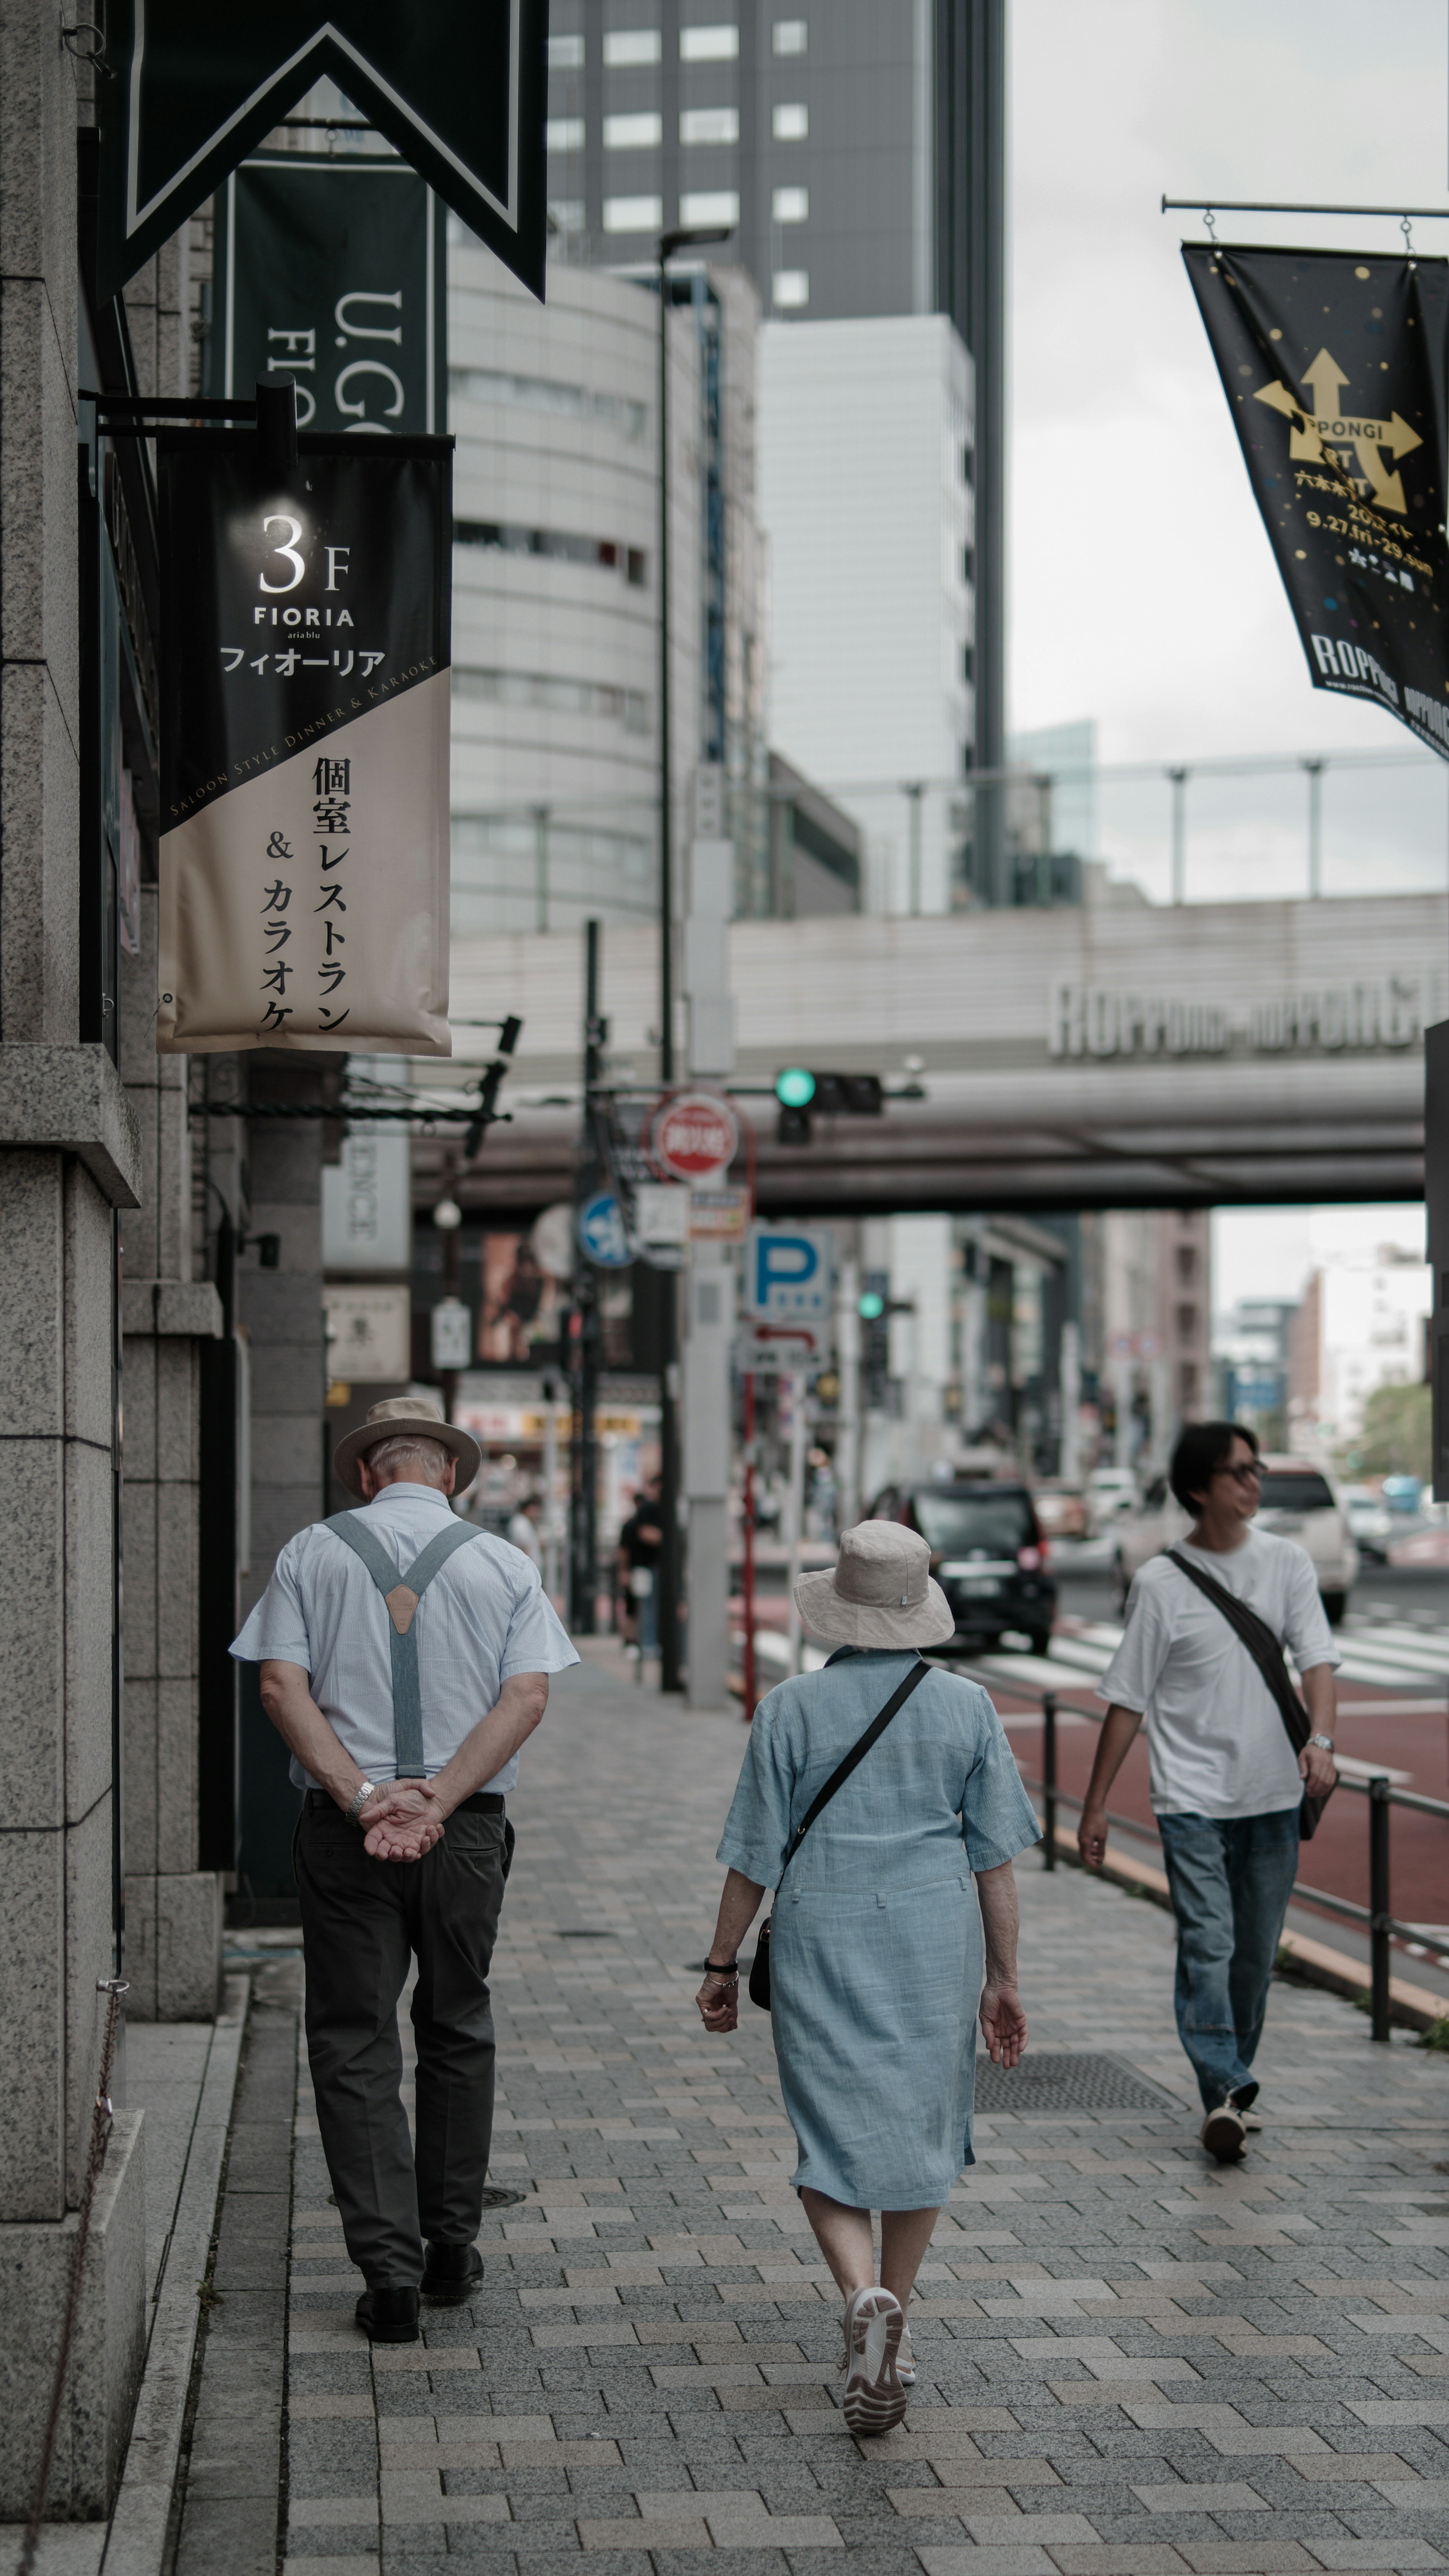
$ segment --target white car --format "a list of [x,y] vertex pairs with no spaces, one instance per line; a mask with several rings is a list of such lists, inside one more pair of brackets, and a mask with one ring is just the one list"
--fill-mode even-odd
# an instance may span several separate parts
[[[1343,1497],[1330,1476],[1312,1462],[1269,1454],[1262,1461],[1261,1503],[1255,1526],[1297,1541],[1312,1559],[1327,1617],[1335,1626],[1344,1616],[1350,1591],[1359,1571],[1359,1558]],[[1150,1485],[1140,1510],[1116,1527],[1115,1567],[1122,1604],[1133,1576],[1150,1557],[1178,1543],[1193,1526],[1193,1517],[1178,1504],[1163,1476]]]
[[1137,1510],[1139,1506],[1139,1486],[1136,1478],[1129,1469],[1099,1468],[1088,1477],[1086,1489],[1089,1530],[1091,1535],[1098,1536],[1114,1521]]

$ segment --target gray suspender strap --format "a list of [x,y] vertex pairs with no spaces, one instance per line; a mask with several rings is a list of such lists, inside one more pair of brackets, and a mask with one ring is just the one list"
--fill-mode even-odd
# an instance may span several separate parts
[[456,1550],[479,1537],[480,1532],[455,1518],[431,1540],[402,1577],[359,1513],[347,1512],[331,1518],[325,1525],[355,1552],[382,1594],[389,1614],[395,1753],[398,1778],[423,1777],[424,1757],[416,1637],[412,1624],[418,1604],[429,1583]]

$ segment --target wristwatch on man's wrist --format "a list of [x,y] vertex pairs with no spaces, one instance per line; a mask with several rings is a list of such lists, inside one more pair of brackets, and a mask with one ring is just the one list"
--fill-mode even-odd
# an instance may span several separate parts
[[1334,1739],[1326,1733],[1320,1732],[1315,1732],[1308,1738],[1308,1743],[1331,1754],[1335,1751]]
[[376,1794],[376,1786],[370,1780],[363,1778],[345,1812],[348,1821],[357,1822],[362,1808],[372,1796]]

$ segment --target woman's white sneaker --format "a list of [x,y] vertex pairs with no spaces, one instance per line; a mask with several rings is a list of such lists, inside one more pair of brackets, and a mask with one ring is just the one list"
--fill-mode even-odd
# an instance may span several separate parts
[[909,2324],[903,2325],[897,2353],[897,2375],[901,2385],[909,2390],[917,2385],[917,2374],[914,2362]]
[[903,2311],[892,2293],[873,2287],[854,2292],[846,2302],[844,2320],[847,2377],[843,2409],[851,2433],[881,2435],[900,2423],[906,2411],[908,2391],[901,2383],[897,2359],[904,2327]]

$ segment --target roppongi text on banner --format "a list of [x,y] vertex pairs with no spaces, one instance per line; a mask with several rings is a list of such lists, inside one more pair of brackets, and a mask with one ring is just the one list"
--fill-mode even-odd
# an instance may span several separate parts
[[1449,758],[1449,551],[1445,541],[1446,322],[1449,318],[1449,265],[1443,259],[1191,246],[1182,252],[1224,385],[1249,474],[1295,617],[1314,686],[1372,700]]
[[186,433],[158,440],[163,546],[159,1050],[204,1052],[265,1047],[448,1054],[448,968],[451,440],[302,438],[297,467],[279,477],[252,433]]

